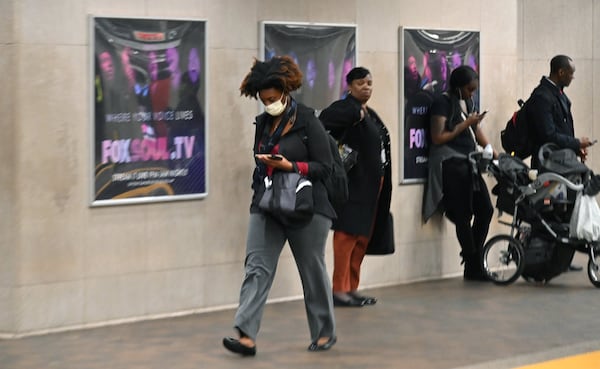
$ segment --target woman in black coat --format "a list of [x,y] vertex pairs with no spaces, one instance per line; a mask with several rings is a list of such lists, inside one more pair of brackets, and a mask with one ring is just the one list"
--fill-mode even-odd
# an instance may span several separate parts
[[378,115],[367,104],[372,92],[372,76],[366,68],[358,67],[351,70],[346,77],[349,93],[346,98],[335,102],[321,112],[320,119],[334,137],[358,153],[357,163],[348,171],[349,199],[343,207],[338,210],[338,218],[333,222],[334,238],[333,298],[335,306],[360,306],[376,304],[376,298],[359,295],[357,291],[360,279],[360,267],[366,253],[393,253],[393,224],[389,210],[391,199],[391,162],[389,133]]
[[[304,291],[304,299],[311,340],[308,351],[322,351],[330,349],[336,342],[335,325],[331,288],[325,262],[325,247],[328,234],[335,213],[329,202],[323,180],[331,171],[332,161],[327,134],[311,108],[297,103],[290,94],[301,86],[302,74],[291,57],[281,56],[264,62],[256,61],[240,87],[242,95],[252,98],[258,98],[265,106],[265,112],[256,118],[256,131],[253,149],[256,165],[253,176],[253,191],[246,247],[245,276],[241,286],[239,306],[236,313],[234,327],[239,337],[224,337],[223,344],[229,351],[245,356],[254,356],[256,352],[256,341],[266,301],[274,279],[279,257],[287,240],[297,265]],[[297,172],[309,179],[313,185],[314,214],[311,219],[300,223],[290,224],[260,209],[259,202],[265,190],[265,180],[276,172]]]

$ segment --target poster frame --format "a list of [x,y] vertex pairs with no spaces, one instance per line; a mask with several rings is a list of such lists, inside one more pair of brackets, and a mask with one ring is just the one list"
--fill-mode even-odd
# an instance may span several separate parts
[[[210,77],[208,73],[208,65],[210,58],[208,45],[209,33],[208,20],[200,18],[131,16],[96,14],[88,14],[88,38],[89,42],[88,53],[88,101],[90,105],[88,120],[89,133],[88,137],[89,147],[89,207],[97,207],[153,203],[204,199],[209,195],[210,171],[210,151],[209,147],[210,125],[209,119],[210,115],[208,102],[209,98],[208,94],[210,90]],[[147,196],[117,199],[96,199],[96,154],[95,150],[96,140],[95,129],[96,125],[95,116],[95,80],[96,76],[95,63],[96,41],[96,22],[98,18],[121,20],[175,21],[203,23],[204,38],[201,42],[201,47],[204,58],[201,62],[200,72],[203,77],[203,100],[201,104],[204,114],[204,192],[154,196]]]
[[[399,105],[398,112],[398,118],[399,130],[398,128],[400,150],[399,167],[399,185],[424,184],[427,180],[426,176],[422,177],[407,176],[406,173],[407,168],[405,164],[405,159],[410,148],[405,143],[406,135],[405,88],[405,78],[404,73],[406,57],[406,49],[405,31],[440,32],[460,32],[476,34],[478,43],[474,46],[476,50],[477,57],[476,62],[478,67],[477,72],[481,76],[481,30],[469,29],[436,28],[428,27],[414,27],[400,26],[398,30],[398,98]],[[481,90],[481,80],[480,87],[476,92],[477,96],[478,105],[481,106],[480,92]],[[447,78],[449,79],[450,71],[448,68]],[[426,159],[428,162],[428,154]]]
[[[353,67],[360,65],[358,58],[359,54],[358,52],[359,48],[358,41],[358,29],[357,24],[347,23],[332,23],[310,22],[282,21],[272,21],[264,20],[259,22],[259,51],[258,55],[261,60],[265,60],[266,56],[265,51],[266,41],[265,43],[266,33],[266,27],[270,25],[277,25],[295,27],[304,27],[308,28],[315,27],[328,27],[351,28],[354,30],[354,63]],[[264,111],[264,107],[259,101],[259,112]],[[321,111],[316,107],[308,105],[315,110],[315,114]],[[328,102],[323,106],[325,107],[332,103],[334,100]],[[301,65],[300,67],[303,73],[305,72]],[[346,76],[342,76],[343,79]]]

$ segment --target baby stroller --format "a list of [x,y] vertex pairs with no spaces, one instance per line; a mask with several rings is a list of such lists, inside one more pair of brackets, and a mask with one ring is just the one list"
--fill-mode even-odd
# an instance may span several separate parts
[[512,283],[521,276],[528,281],[546,283],[568,269],[572,258],[576,251],[587,253],[589,257],[587,271],[590,282],[596,287],[600,287],[600,242],[570,237],[570,223],[577,197],[586,194],[594,196],[600,191],[600,176],[595,176],[584,164],[577,160],[575,152],[569,149],[559,149],[555,144],[545,144],[540,150],[538,155],[541,165],[539,174],[531,170],[521,159],[502,153],[498,159],[487,166],[487,170],[495,177],[497,184],[491,192],[497,196],[496,207],[501,214],[506,213],[512,215],[512,221],[498,221],[510,227],[510,233],[497,235],[488,240],[482,249],[482,267],[489,278],[496,284],[505,285]]

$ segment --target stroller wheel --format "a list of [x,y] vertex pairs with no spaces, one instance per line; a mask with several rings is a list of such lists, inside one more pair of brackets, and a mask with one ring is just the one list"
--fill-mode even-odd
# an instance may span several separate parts
[[590,281],[595,287],[600,288],[600,248],[596,247],[595,246],[594,250],[590,253],[590,257],[588,263],[588,276]]
[[506,285],[512,283],[519,278],[525,268],[524,251],[520,242],[508,235],[497,235],[489,240],[483,247],[482,267],[489,279],[495,283],[501,285]]

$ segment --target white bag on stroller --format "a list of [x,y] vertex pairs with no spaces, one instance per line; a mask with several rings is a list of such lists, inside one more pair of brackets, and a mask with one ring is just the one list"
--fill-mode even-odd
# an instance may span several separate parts
[[600,209],[595,197],[583,194],[581,191],[577,196],[570,222],[570,237],[588,241],[588,242],[597,241],[600,239]]

